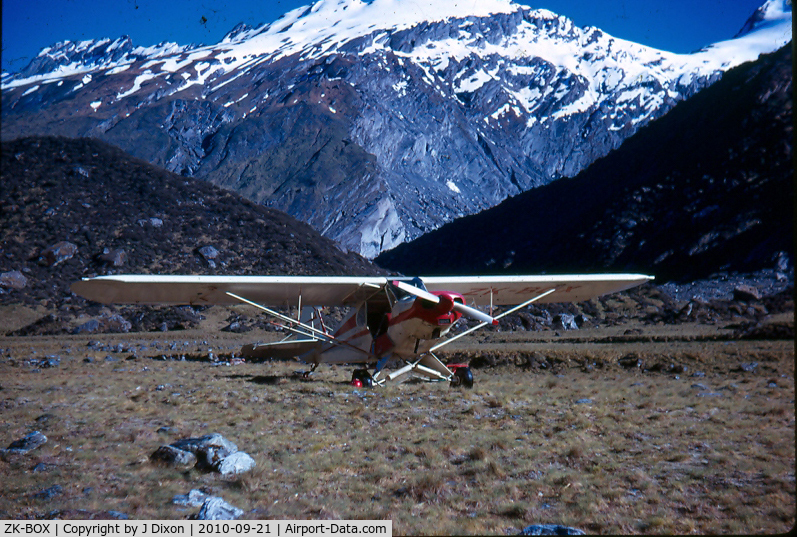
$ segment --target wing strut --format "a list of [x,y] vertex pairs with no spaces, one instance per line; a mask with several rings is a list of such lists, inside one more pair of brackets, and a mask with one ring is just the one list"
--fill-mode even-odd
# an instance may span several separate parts
[[[237,300],[253,306],[264,311],[289,325],[285,327],[302,335],[322,340],[329,343],[338,343],[333,336],[327,334],[322,331],[298,321],[266,307],[239,296],[227,291],[226,294]],[[299,331],[292,326],[297,325],[309,333]]]
[[[266,307],[234,294],[230,292],[225,293],[235,299],[258,308],[288,324],[284,328],[305,336],[315,339],[319,339],[329,344],[340,346],[344,346],[372,357],[373,355],[369,352],[359,348],[344,341],[339,340],[333,336],[304,323],[298,322],[294,319]],[[310,333],[303,332],[294,327],[296,325],[307,331]]]
[[[517,306],[516,306],[493,318],[497,320],[526,306],[537,300],[538,300],[554,292],[557,288],[551,288]],[[491,323],[483,322],[471,328],[438,344],[431,348],[429,352],[432,352],[471,332]]]

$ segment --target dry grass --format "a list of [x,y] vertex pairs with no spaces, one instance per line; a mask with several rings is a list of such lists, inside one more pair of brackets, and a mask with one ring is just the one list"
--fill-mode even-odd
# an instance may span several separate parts
[[[594,345],[586,351],[564,343],[524,344],[561,361],[556,373],[509,365],[475,371],[476,387],[471,391],[450,390],[445,384],[410,383],[371,390],[351,388],[349,367],[321,368],[312,383],[292,379],[297,363],[273,363],[215,367],[205,362],[159,361],[144,357],[84,363],[86,339],[74,338],[4,338],[0,343],[15,359],[0,359],[0,438],[4,446],[32,430],[41,430],[50,440],[38,450],[1,461],[0,518],[39,518],[58,510],[120,511],[134,518],[181,519],[198,510],[171,505],[171,497],[197,487],[246,510],[246,518],[305,519],[392,519],[395,534],[512,533],[530,523],[561,523],[597,533],[740,533],[785,532],[795,524],[795,463],[794,350],[791,342]],[[147,458],[162,443],[212,432],[222,433],[258,461],[256,470],[233,478],[154,465]],[[584,358],[611,364],[632,350],[652,360],[689,362],[688,374],[649,373],[612,366],[585,371]],[[34,351],[39,358],[48,352],[60,353],[61,366],[38,370],[27,362]],[[58,483],[64,492],[50,500],[35,499],[33,494]],[[754,373],[731,372],[733,364],[754,360],[760,364]],[[39,462],[47,465],[47,471],[32,471]],[[706,377],[688,377],[699,368]]]

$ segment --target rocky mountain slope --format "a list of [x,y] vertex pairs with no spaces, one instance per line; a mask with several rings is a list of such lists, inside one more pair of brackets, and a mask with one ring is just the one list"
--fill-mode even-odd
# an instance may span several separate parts
[[793,219],[794,197],[793,173],[792,48],[785,48],[727,72],[721,81],[673,109],[668,115],[646,126],[616,150],[574,178],[563,179],[512,198],[489,210],[457,221],[377,257],[379,265],[410,273],[505,273],[591,271],[638,271],[655,275],[659,281],[700,279],[717,272],[747,272],[770,268],[784,272],[793,266]]
[[2,75],[3,140],[34,134],[99,137],[172,172],[204,179],[299,218],[351,250],[370,257],[461,216],[483,210],[514,194],[578,172],[616,147],[639,128],[721,77],[729,67],[776,49],[791,39],[791,4],[783,0],[768,0],[737,37],[688,55],[673,54],[617,39],[596,28],[579,28],[565,17],[502,0],[464,4],[439,0],[399,9],[393,0],[320,0],[311,6],[293,11],[274,23],[255,28],[238,26],[217,45],[134,47],[129,38],[59,43],[44,50],[21,73]]
[[98,140],[51,137],[29,137],[2,144],[0,209],[0,305],[20,303],[44,306],[46,310],[68,316],[84,309],[87,301],[71,295],[69,285],[82,277],[115,273],[274,274],[377,274],[383,272],[355,253],[342,253],[332,240],[321,236],[308,225],[274,209],[260,206],[208,183],[167,172]]

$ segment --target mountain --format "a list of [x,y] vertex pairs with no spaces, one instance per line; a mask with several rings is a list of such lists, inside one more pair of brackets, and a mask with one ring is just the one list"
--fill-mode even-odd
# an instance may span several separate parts
[[665,52],[612,37],[595,27],[579,28],[565,17],[502,0],[462,3],[432,0],[420,7],[395,0],[321,0],[256,29],[240,25],[215,45],[134,47],[128,38],[59,43],[45,49],[21,73],[2,75],[3,141],[34,134],[97,137],[118,146],[131,154],[181,175],[198,177],[299,218],[348,249],[370,257],[459,217],[486,209],[510,196],[577,173],[619,145],[639,128],[719,79],[725,70],[776,49],[791,39],[791,6],[784,0],[771,0],[755,13],[738,37],[687,55]]
[[444,274],[452,272],[471,274],[488,273],[637,271],[656,275],[658,281],[687,281],[706,277],[718,272],[750,272],[766,269],[788,270],[794,263],[793,232],[794,191],[793,176],[793,119],[792,50],[789,45],[776,52],[728,71],[721,80],[637,132],[620,147],[573,178],[563,179],[514,197],[489,210],[456,221],[376,257],[379,265],[407,273]]
[[87,301],[72,297],[69,285],[82,277],[117,273],[284,274],[333,275],[384,273],[359,255],[340,251],[334,243],[307,225],[275,209],[260,206],[206,182],[180,176],[158,168],[100,140],[53,137],[28,137],[2,144],[0,206],[0,305],[20,303],[45,306],[50,311],[80,310]]

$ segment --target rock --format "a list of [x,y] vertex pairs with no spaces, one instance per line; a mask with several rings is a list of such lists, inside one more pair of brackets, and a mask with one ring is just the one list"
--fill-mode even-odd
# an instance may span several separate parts
[[211,246],[205,246],[198,249],[198,252],[207,260],[211,260],[216,259],[219,253],[215,247]]
[[98,256],[99,260],[107,264],[111,265],[115,267],[120,267],[124,265],[127,260],[127,253],[122,249],[117,249],[111,250],[108,248],[104,248],[103,253]]
[[583,398],[576,401],[575,404],[593,404],[593,400],[588,398]]
[[132,329],[132,324],[117,313],[112,315],[104,315],[98,318],[90,320],[74,328],[71,332],[73,334],[100,332],[127,333]]
[[761,299],[761,295],[759,291],[755,287],[748,285],[738,285],[733,290],[733,300],[738,301],[747,302],[752,301],[756,301]]
[[203,259],[210,268],[215,268],[216,266],[215,260],[219,254],[218,250],[211,246],[205,246],[196,250],[201,255]]
[[32,495],[33,498],[46,501],[51,499],[58,495],[62,494],[63,490],[60,485],[54,485],[50,487],[42,490]]
[[99,330],[101,326],[100,322],[96,319],[90,319],[90,320],[74,328],[71,332],[72,334],[89,333],[93,333]]
[[758,366],[758,362],[754,362],[750,363],[742,363],[731,371],[738,372],[747,372],[749,373],[754,371]]
[[623,357],[618,360],[618,363],[623,367],[627,369],[634,368],[642,368],[643,362],[637,355],[632,353]]
[[34,431],[24,437],[13,442],[8,446],[7,451],[13,453],[26,453],[41,446],[47,442],[47,437],[39,431]]
[[180,505],[198,507],[202,506],[203,504],[209,497],[208,495],[197,489],[192,489],[189,493],[182,495],[175,495],[172,500],[172,504]]
[[577,330],[578,326],[573,315],[563,313],[557,315],[553,317],[552,325],[554,329]]
[[253,458],[244,452],[238,451],[218,461],[214,467],[217,471],[223,475],[228,475],[242,473],[250,470],[255,467],[256,463]]
[[23,289],[27,284],[27,278],[19,271],[14,270],[0,273],[0,287],[12,289]]
[[73,257],[77,253],[78,249],[77,245],[67,241],[61,241],[49,247],[42,251],[38,259],[38,263],[43,266],[54,266]]
[[196,516],[196,520],[233,520],[243,515],[244,511],[229,504],[219,497],[211,496],[204,501],[199,512]]
[[521,531],[518,535],[585,535],[585,532],[576,528],[569,527],[556,524],[537,524],[528,526]]
[[238,447],[233,443],[217,433],[209,435],[195,438],[185,439],[172,443],[171,446],[181,450],[188,451],[196,455],[199,464],[212,469],[219,461],[232,454],[238,451]]
[[118,333],[128,333],[132,327],[131,323],[118,314],[115,314],[104,318],[101,321],[107,331]]
[[186,450],[182,450],[170,445],[165,445],[158,448],[150,457],[151,460],[161,462],[177,466],[184,466],[189,467],[194,466],[197,462],[197,456],[193,453]]

